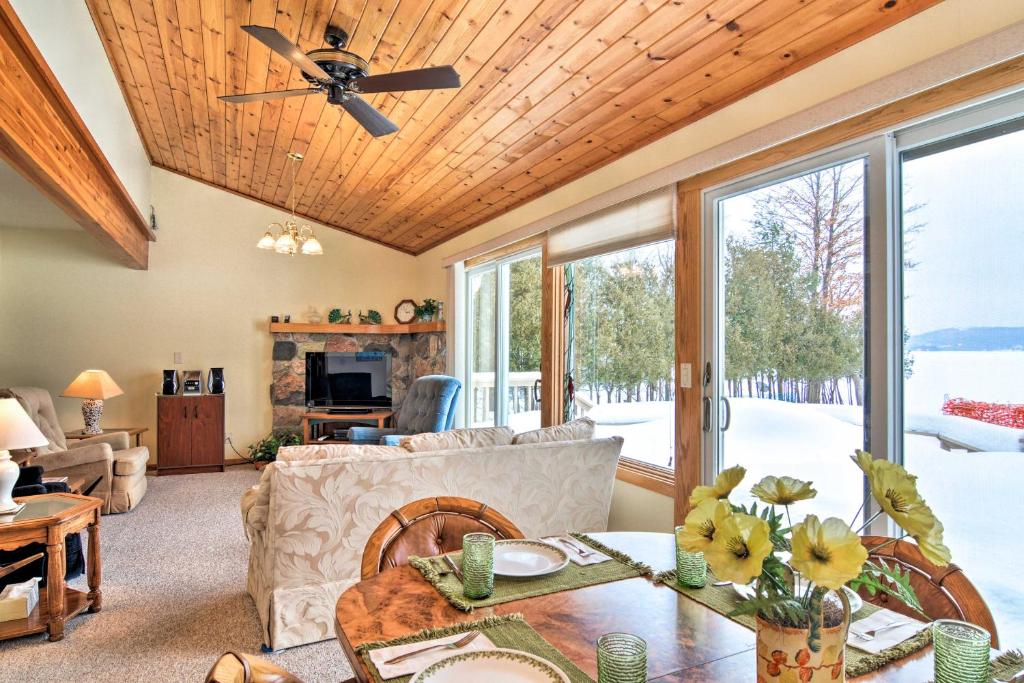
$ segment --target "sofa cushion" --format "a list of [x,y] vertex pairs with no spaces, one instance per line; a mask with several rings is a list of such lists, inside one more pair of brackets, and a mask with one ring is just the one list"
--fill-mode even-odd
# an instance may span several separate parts
[[562,424],[522,433],[515,435],[512,440],[514,445],[581,440],[594,438],[595,422],[589,418],[584,417]]
[[400,442],[402,448],[410,452],[438,451],[443,450],[505,446],[512,444],[513,430],[508,427],[488,427],[459,429],[433,433],[424,433],[403,437]]
[[365,444],[309,444],[305,445],[283,447],[278,451],[277,460],[281,462],[295,462],[323,460],[346,457],[364,457],[368,459],[380,459],[398,456],[407,456],[409,452],[396,446],[385,446]]
[[144,447],[138,447],[116,452],[114,456],[114,476],[129,476],[145,472],[149,457],[148,449]]

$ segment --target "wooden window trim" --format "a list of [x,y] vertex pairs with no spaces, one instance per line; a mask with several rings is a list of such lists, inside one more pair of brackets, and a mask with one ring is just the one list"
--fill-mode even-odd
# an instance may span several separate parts
[[695,487],[702,483],[703,467],[701,409],[703,394],[699,379],[703,369],[703,302],[702,273],[703,193],[707,190],[863,138],[880,134],[924,117],[1020,86],[1024,81],[1024,57],[1016,57],[863,113],[693,176],[678,183],[678,212],[676,266],[676,363],[692,363],[694,388],[677,390],[676,411],[676,460],[675,519],[680,524],[689,510],[689,497]]
[[481,265],[488,263],[522,252],[544,246],[546,242],[546,232],[541,234],[526,238],[503,246],[473,257],[469,258],[464,261],[464,267],[468,270]]
[[639,487],[671,498],[675,496],[676,490],[676,479],[672,471],[628,458],[621,458],[617,468],[616,475],[617,479]]

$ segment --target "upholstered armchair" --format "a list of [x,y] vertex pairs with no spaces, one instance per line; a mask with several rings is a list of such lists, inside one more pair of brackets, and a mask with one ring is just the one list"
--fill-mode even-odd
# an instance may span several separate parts
[[18,463],[40,466],[48,477],[67,476],[71,479],[83,479],[87,487],[95,485],[89,495],[102,499],[104,503],[103,514],[125,512],[133,508],[142,498],[147,490],[146,469],[150,453],[146,447],[130,447],[129,436],[125,431],[99,435],[68,444],[58,420],[52,399],[48,391],[34,387],[10,387],[9,392],[19,399],[26,411],[49,441],[47,446],[11,453]]
[[398,445],[402,436],[420,433],[446,431],[452,428],[458,396],[462,386],[460,381],[453,377],[441,375],[426,375],[415,380],[396,415],[394,428],[382,429],[367,427],[352,427],[349,431],[350,443],[361,444]]

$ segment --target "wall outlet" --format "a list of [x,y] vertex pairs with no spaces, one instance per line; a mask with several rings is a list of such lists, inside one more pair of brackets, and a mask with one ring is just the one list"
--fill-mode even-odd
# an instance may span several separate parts
[[680,363],[679,370],[679,383],[681,388],[692,388],[692,365],[689,363]]
[[183,364],[182,352],[178,352],[176,351],[173,355],[173,360],[174,364]]

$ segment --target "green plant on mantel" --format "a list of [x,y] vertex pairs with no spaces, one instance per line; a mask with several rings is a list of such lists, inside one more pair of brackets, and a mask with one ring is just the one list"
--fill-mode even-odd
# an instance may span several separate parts
[[379,311],[370,308],[365,316],[360,310],[359,315],[360,324],[369,325],[382,325],[383,319]]
[[439,309],[438,302],[437,300],[430,298],[425,298],[422,304],[416,306],[415,311],[417,318],[423,321],[432,321]]
[[255,462],[271,462],[275,460],[279,449],[283,446],[301,445],[302,441],[301,435],[297,432],[287,431],[272,432],[265,437],[248,446],[250,459]]

